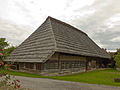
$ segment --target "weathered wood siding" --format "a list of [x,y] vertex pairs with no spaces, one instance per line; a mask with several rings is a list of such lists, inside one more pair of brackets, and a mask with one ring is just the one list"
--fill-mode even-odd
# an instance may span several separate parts
[[75,72],[83,72],[87,70],[85,69],[90,70],[91,70],[102,67],[103,62],[101,62],[105,60],[99,60],[100,58],[89,57],[85,57],[76,55],[68,54],[56,52],[56,53],[53,54],[50,59],[43,63],[37,63],[33,62],[29,63],[30,62],[25,62],[17,63],[16,65],[20,64],[19,65],[19,70],[21,71],[33,73],[45,74],[56,73],[61,73],[63,74]]
[[80,56],[69,54],[65,54],[61,53],[63,54],[56,53],[53,55],[52,56],[49,60],[58,60],[59,54],[60,56],[60,60],[66,60],[64,61],[68,60],[67,61],[77,60],[86,61],[86,57]]
[[[40,75],[42,68],[42,63],[36,63],[32,62],[34,63],[24,62],[20,62],[19,65],[19,71],[33,73],[39,73]],[[17,64],[16,63],[16,65],[17,65]]]
[[60,72],[58,73],[64,72],[62,73],[71,72],[80,72],[85,71],[86,65],[86,57],[79,56],[67,54],[59,53],[56,52],[53,56],[52,54],[52,56],[48,61],[43,64],[44,66],[44,70],[43,68],[42,72],[47,73]]

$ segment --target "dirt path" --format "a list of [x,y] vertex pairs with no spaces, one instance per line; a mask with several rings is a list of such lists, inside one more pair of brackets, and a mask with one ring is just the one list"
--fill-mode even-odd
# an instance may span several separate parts
[[90,84],[83,83],[73,82],[67,81],[55,80],[49,79],[35,78],[26,77],[16,76],[17,80],[18,79],[22,82],[24,87],[27,88],[31,88],[31,90],[120,90],[120,87],[106,86],[102,85]]

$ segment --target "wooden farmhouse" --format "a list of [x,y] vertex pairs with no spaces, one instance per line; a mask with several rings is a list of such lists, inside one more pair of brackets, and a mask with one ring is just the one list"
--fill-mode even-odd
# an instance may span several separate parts
[[17,47],[5,61],[16,64],[17,70],[28,72],[43,74],[52,73],[60,73],[58,74],[64,73],[79,72],[83,72],[87,70],[90,70],[98,68],[105,68],[109,62],[110,61],[110,57],[108,53],[104,50],[99,47],[95,42],[91,40],[87,34],[80,30],[66,23],[56,19],[49,16],[42,25],[25,40],[22,44]]

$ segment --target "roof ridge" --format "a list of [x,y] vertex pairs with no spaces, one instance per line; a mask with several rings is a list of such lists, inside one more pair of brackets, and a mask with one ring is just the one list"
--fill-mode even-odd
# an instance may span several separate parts
[[51,21],[48,17],[48,21],[49,20],[52,31],[52,32],[54,39],[55,49],[56,51],[56,44],[55,35],[53,31],[53,27],[51,23]]
[[58,22],[59,23],[66,25],[66,26],[74,29],[86,35],[88,35],[86,33],[81,30],[80,30],[77,28],[67,23],[57,19],[50,16],[48,16],[46,20],[48,19],[52,19]]

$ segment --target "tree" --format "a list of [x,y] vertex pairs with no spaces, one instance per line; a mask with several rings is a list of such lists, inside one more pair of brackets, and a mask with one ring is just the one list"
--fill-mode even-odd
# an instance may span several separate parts
[[[17,90],[15,89],[20,88],[20,81],[14,78],[12,80],[12,78],[7,70],[10,70],[10,68],[12,65],[13,64],[9,64],[9,65],[4,63],[3,61],[4,59],[5,58],[10,55],[10,53],[17,47],[12,46],[10,47],[8,43],[9,42],[4,41],[7,39],[3,38],[0,38],[0,78],[3,77],[0,81],[0,90],[3,90],[4,89],[5,90],[9,90],[7,89],[12,90]],[[2,86],[3,88],[5,86],[5,89],[4,88],[1,89]]]
[[5,38],[0,38],[0,52],[1,56],[0,54],[0,60],[2,60],[6,58],[6,57],[10,55],[10,53],[17,47],[11,46],[9,45],[8,42],[7,43]]
[[120,49],[117,49],[117,53],[119,53],[120,51]]
[[10,46],[12,47],[9,47],[3,50],[6,52],[6,53],[5,57],[9,56],[11,52],[15,50],[17,48],[14,46]]
[[4,49],[5,47],[9,46],[8,42],[4,41],[7,39],[3,38],[0,38],[0,49]]
[[117,49],[117,51],[114,56],[114,60],[116,61],[115,66],[116,64],[116,67],[120,68],[120,49]]

